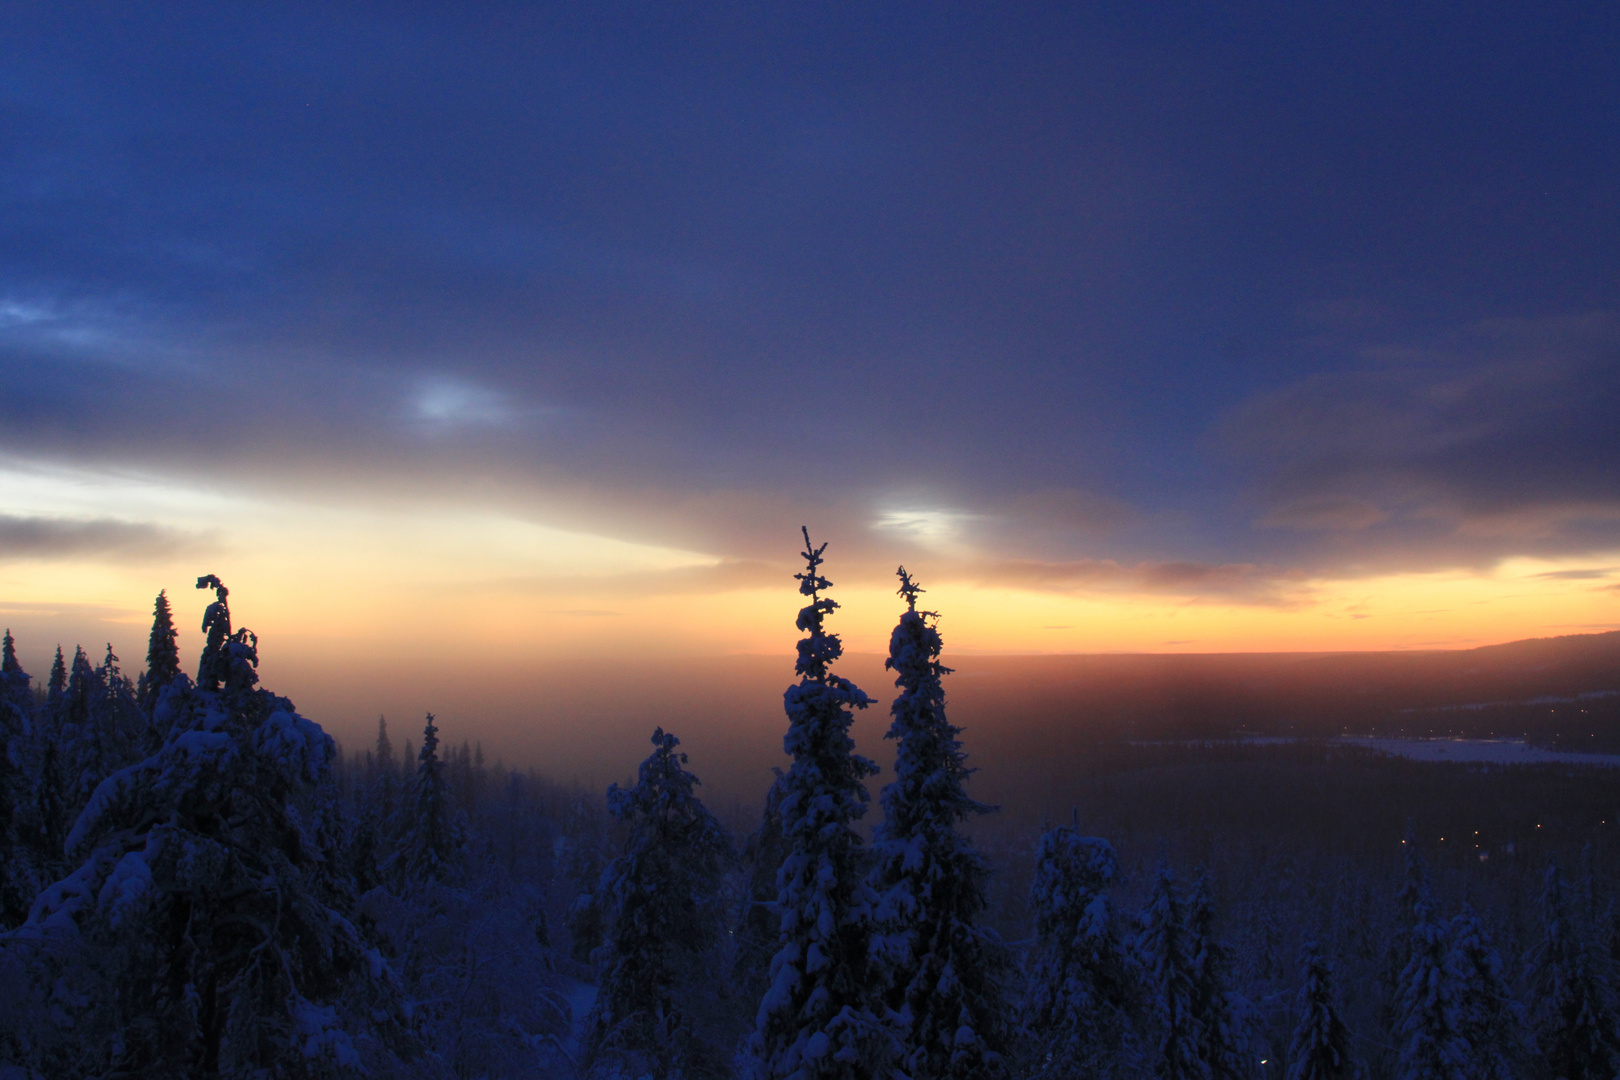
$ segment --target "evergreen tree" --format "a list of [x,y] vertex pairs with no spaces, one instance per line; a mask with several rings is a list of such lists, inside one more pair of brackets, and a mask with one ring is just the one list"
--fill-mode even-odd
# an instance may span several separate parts
[[48,680],[44,708],[52,727],[59,727],[63,698],[67,689],[68,673],[62,649],[58,644]]
[[1468,1080],[1472,1075],[1472,1051],[1463,1033],[1457,985],[1445,926],[1434,918],[1428,905],[1418,904],[1407,963],[1398,983],[1398,1048],[1397,1080]]
[[732,971],[738,985],[751,1000],[761,998],[768,983],[770,962],[778,948],[779,920],[775,911],[778,872],[788,853],[782,826],[780,804],[785,791],[785,775],[778,767],[772,767],[773,781],[767,792],[760,826],[745,841],[741,859],[748,875],[742,911],[735,930],[736,954]]
[[1198,1055],[1217,1080],[1238,1080],[1251,1074],[1254,1059],[1249,1047],[1248,1028],[1248,1003],[1231,988],[1232,957],[1226,946],[1215,937],[1213,901],[1204,875],[1201,871],[1195,881],[1185,908],[1187,919],[1186,937],[1193,982],[1193,1014],[1199,1038]]
[[1029,1047],[1025,1068],[1029,1077],[1056,1080],[1137,1075],[1146,1063],[1137,1030],[1142,990],[1123,930],[1106,890],[1119,874],[1114,848],[1105,840],[1082,836],[1076,827],[1062,826],[1045,831],[1038,844],[1029,902],[1035,925],[1035,943],[1030,958],[1025,1027]]
[[98,690],[95,671],[82,647],[77,646],[70,668],[64,694],[60,700],[60,729],[63,740],[72,747],[76,756],[84,752],[77,744],[90,737],[91,706]]
[[1405,835],[1401,842],[1403,869],[1401,884],[1394,897],[1394,919],[1386,940],[1380,978],[1383,993],[1379,1018],[1392,1043],[1400,1044],[1401,1006],[1401,979],[1410,958],[1414,931],[1420,919],[1420,913],[1433,907],[1432,888],[1428,868],[1420,849],[1414,824],[1408,819]]
[[942,676],[951,671],[938,660],[943,647],[933,613],[916,610],[921,589],[901,567],[898,572],[907,607],[892,634],[887,668],[895,672],[899,694],[892,705],[889,738],[898,742],[894,779],[879,796],[885,817],[874,832],[872,887],[877,893],[875,948],[884,956],[887,1005],[898,1013],[905,1028],[902,1070],[913,1080],[999,1076],[1004,1073],[1008,1038],[1003,985],[1009,968],[1004,947],[996,935],[976,923],[984,911],[988,865],[958,828],[967,818],[994,810],[970,798],[964,789],[970,773],[958,736],[962,730],[947,721]]
[[1208,1063],[1199,1055],[1206,1038],[1196,1014],[1199,988],[1195,982],[1196,942],[1188,940],[1188,917],[1171,868],[1161,866],[1153,892],[1140,917],[1136,951],[1146,974],[1159,1037],[1158,1073],[1162,1080],[1209,1080],[1214,1075]]
[[829,670],[842,651],[838,636],[825,631],[824,620],[839,605],[821,594],[833,584],[819,573],[826,545],[813,546],[805,529],[807,571],[796,576],[809,603],[800,611],[796,626],[807,635],[799,643],[796,670],[801,680],[783,695],[789,726],[783,748],[793,758],[779,806],[788,853],[779,873],[780,948],[772,962],[771,983],[761,1003],[744,1062],[749,1080],[872,1080],[890,1075],[895,1054],[894,1019],[875,997],[870,947],[873,894],[865,879],[862,843],[852,824],[864,814],[868,795],[863,782],[878,766],[856,754],[849,733],[853,708],[865,708],[871,701],[856,685]]
[[160,591],[155,601],[152,627],[150,631],[145,670],[139,678],[137,689],[138,703],[149,717],[153,714],[162,691],[174,682],[180,673],[177,632],[173,622],[171,609],[165,591]]
[[464,832],[452,806],[443,766],[437,753],[439,743],[433,713],[426,716],[424,738],[414,783],[405,800],[403,825],[396,865],[396,877],[403,883],[450,882],[460,875]]
[[375,753],[367,751],[362,774],[364,798],[359,799],[360,811],[352,840],[350,858],[360,891],[365,892],[382,883],[384,865],[389,861],[390,824],[396,819],[398,807],[398,767],[388,735],[385,717],[379,716]]
[[1563,878],[1555,862],[1546,871],[1542,901],[1543,935],[1532,979],[1536,1007],[1533,1019],[1537,1046],[1552,1075],[1565,1080],[1613,1080],[1620,1065],[1620,1039],[1617,1035],[1614,993],[1605,976],[1603,960],[1579,924],[1568,901]]
[[158,752],[102,781],[66,841],[78,869],[41,893],[19,934],[57,943],[50,955],[70,955],[74,941],[98,954],[109,985],[82,998],[102,1005],[115,1026],[107,1039],[75,1046],[79,1071],[123,1075],[312,1076],[363,1062],[353,1032],[386,1029],[392,999],[386,967],[348,920],[353,891],[335,873],[330,771],[334,743],[285,699],[256,687],[257,641],[249,631],[232,632],[224,587],[207,577],[218,589],[209,619],[221,642],[209,660],[215,690],[193,690],[181,680],[159,699],[159,715],[170,735]]
[[65,744],[70,735],[65,719],[68,691],[68,671],[62,649],[58,645],[48,679],[46,699],[31,723],[28,758],[32,779],[25,835],[35,872],[40,879],[54,880],[65,868],[63,844],[71,823],[73,800],[72,756]]
[[602,943],[604,930],[603,910],[598,892],[604,861],[603,816],[585,792],[579,792],[570,802],[565,823],[563,866],[565,876],[574,886],[575,896],[564,918],[571,938],[570,956],[577,961],[588,962]]
[[1466,904],[1449,926],[1450,966],[1456,986],[1458,1029],[1471,1048],[1471,1073],[1475,1080],[1512,1080],[1522,1074],[1524,1017],[1507,984],[1502,959],[1472,907]]
[[21,666],[16,655],[14,639],[8,627],[0,641],[0,699],[6,700],[20,712],[25,713],[32,708],[31,677]]
[[[27,898],[31,891],[21,849],[21,822],[18,812],[28,794],[26,773],[18,766],[25,759],[26,716],[10,688],[12,683],[0,682],[0,929],[7,929],[19,923],[26,914]],[[12,638],[7,631],[4,640],[4,663],[15,668],[16,663]],[[11,674],[0,668],[0,681]],[[26,674],[21,681],[26,688]]]
[[712,983],[712,972],[706,965],[722,933],[719,885],[731,852],[722,828],[696,796],[697,778],[684,768],[688,756],[675,750],[680,740],[658,728],[653,735],[654,752],[641,764],[637,784],[626,791],[613,784],[607,792],[608,811],[627,831],[623,852],[604,872],[598,891],[604,911],[605,941],[598,951],[599,987],[589,1021],[586,1054],[598,1074],[693,1078],[724,1075],[724,1062],[711,1038],[707,1038],[693,1007]]
[[1302,985],[1297,1000],[1298,1022],[1291,1041],[1286,1080],[1353,1080],[1361,1074],[1353,1053],[1350,1033],[1341,1016],[1335,992],[1332,964],[1323,956],[1316,940],[1306,939],[1301,946]]

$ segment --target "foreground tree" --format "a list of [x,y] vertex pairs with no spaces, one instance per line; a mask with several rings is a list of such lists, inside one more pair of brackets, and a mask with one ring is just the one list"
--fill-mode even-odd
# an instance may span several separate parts
[[1335,992],[1332,964],[1323,956],[1316,940],[1308,939],[1301,944],[1302,985],[1297,1000],[1298,1022],[1291,1041],[1286,1080],[1352,1080],[1361,1074],[1353,1053],[1350,1033],[1341,1016]]
[[1445,927],[1433,915],[1428,905],[1417,905],[1406,967],[1401,973],[1396,996],[1398,1048],[1397,1080],[1470,1080],[1472,1050],[1462,1032],[1456,982]]
[[1106,891],[1119,874],[1118,861],[1109,842],[1081,835],[1077,827],[1061,826],[1047,831],[1039,841],[1029,903],[1035,921],[1035,944],[1031,954],[1024,1030],[1027,1047],[1025,1069],[1029,1077],[1055,1080],[1142,1075],[1146,1062],[1137,1031],[1142,990],[1128,951],[1128,941]]
[[1450,942],[1449,963],[1455,987],[1459,1032],[1470,1047],[1470,1071],[1475,1080],[1510,1080],[1523,1075],[1525,1058],[1524,1016],[1507,983],[1502,959],[1473,908],[1467,904],[1452,920],[1448,932]]
[[886,737],[898,743],[895,778],[880,794],[885,818],[874,831],[872,888],[878,893],[876,946],[884,958],[887,1005],[899,1014],[905,1030],[901,1069],[913,1080],[999,1076],[1005,1072],[1008,1039],[1004,985],[1009,966],[1001,939],[976,923],[984,911],[989,867],[958,828],[965,820],[994,810],[968,797],[965,786],[970,773],[958,736],[962,730],[947,721],[942,676],[951,670],[939,661],[942,644],[933,613],[916,610],[921,589],[901,567],[899,594],[908,604],[891,636],[887,669],[894,671],[900,692],[891,709],[892,723]]
[[12,688],[19,685],[26,691],[26,673],[13,679],[13,672],[22,672],[16,661],[13,640],[8,629],[3,640],[3,650],[0,654],[0,931],[15,926],[25,917],[31,883],[25,869],[20,840],[22,823],[17,812],[28,795],[27,775],[18,765],[26,759],[27,718],[21,703],[25,699]]
[[1533,1018],[1536,1044],[1552,1075],[1564,1080],[1614,1080],[1620,1063],[1620,1038],[1617,1034],[1614,992],[1605,976],[1603,960],[1577,922],[1560,869],[1553,862],[1546,870],[1542,900],[1543,936],[1532,977],[1536,1007]]
[[1197,1016],[1196,943],[1189,940],[1185,906],[1170,867],[1161,866],[1154,889],[1140,917],[1135,951],[1144,969],[1157,1029],[1159,1046],[1157,1071],[1162,1080],[1209,1080],[1213,1073],[1199,1054],[1205,1037]]
[[873,892],[865,880],[861,842],[852,825],[864,814],[868,797],[863,780],[879,771],[871,761],[855,754],[849,732],[853,709],[866,707],[871,701],[856,685],[829,670],[842,651],[838,636],[825,631],[824,619],[839,606],[822,593],[833,584],[819,573],[826,545],[813,546],[805,529],[807,571],[796,576],[809,603],[799,612],[798,682],[783,695],[790,726],[783,744],[794,763],[785,775],[779,808],[787,854],[778,875],[779,948],[742,1064],[750,1080],[868,1080],[890,1076],[897,1051],[894,1023],[877,994],[870,949]]
[[1239,1080],[1252,1074],[1254,1058],[1250,1051],[1249,1028],[1249,1004],[1232,987],[1232,957],[1230,951],[1214,934],[1215,915],[1213,901],[1205,876],[1200,871],[1186,903],[1186,940],[1193,982],[1193,1014],[1198,1035],[1198,1055],[1217,1080]]
[[[163,694],[158,711],[170,734],[160,751],[102,781],[66,841],[77,869],[41,894],[16,938],[47,944],[47,955],[90,957],[56,984],[52,999],[101,1003],[41,1067],[46,1074],[251,1075],[315,1076],[362,1061],[379,1047],[358,1037],[387,1027],[391,1000],[386,967],[348,920],[353,898],[339,875],[328,820],[332,741],[287,700],[256,687],[257,647],[252,632],[232,630],[224,585],[210,575],[197,583],[217,591],[204,624],[212,631],[204,662],[213,689]],[[82,1028],[96,1019],[108,1028],[98,1041]]]
[[607,799],[611,815],[628,830],[623,852],[605,871],[597,892],[604,912],[605,942],[598,951],[599,987],[589,1022],[585,1058],[593,1074],[692,1078],[725,1075],[725,1060],[698,1007],[713,984],[710,961],[723,929],[718,887],[732,853],[721,826],[696,797],[697,778],[684,768],[688,756],[675,750],[680,740],[658,728],[652,738],[654,752],[640,765],[638,783],[628,791],[611,785]]
[[778,947],[779,920],[775,912],[778,872],[787,855],[779,806],[784,793],[784,775],[780,768],[773,767],[773,782],[767,791],[760,825],[744,841],[741,860],[747,875],[742,908],[734,930],[736,953],[733,965],[734,980],[741,991],[755,1001],[762,997],[768,980],[770,962]]

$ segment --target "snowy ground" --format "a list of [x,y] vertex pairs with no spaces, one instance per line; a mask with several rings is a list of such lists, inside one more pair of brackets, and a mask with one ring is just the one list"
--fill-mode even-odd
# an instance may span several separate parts
[[1536,764],[1557,763],[1620,767],[1620,754],[1595,754],[1549,750],[1533,747],[1518,739],[1416,738],[1386,738],[1362,736],[1341,736],[1336,741],[1420,761],[1503,764]]
[[572,1060],[578,1061],[585,1032],[586,1019],[595,1000],[598,987],[567,976],[564,991],[572,1012],[573,1026],[564,1049]]

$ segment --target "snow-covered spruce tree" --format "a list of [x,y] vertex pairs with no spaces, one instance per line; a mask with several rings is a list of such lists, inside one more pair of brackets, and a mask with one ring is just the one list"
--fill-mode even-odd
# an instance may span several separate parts
[[605,939],[596,956],[600,986],[588,1022],[585,1051],[590,1075],[700,1078],[727,1074],[726,1060],[699,1003],[712,994],[714,950],[724,930],[718,890],[732,851],[721,827],[696,796],[697,778],[684,768],[688,755],[675,750],[680,740],[658,728],[652,736],[654,751],[640,766],[637,785],[627,790],[611,785],[606,798],[611,815],[627,830],[623,851],[605,870],[597,890],[604,913]]
[[96,786],[108,775],[142,758],[156,748],[149,736],[151,725],[137,703],[135,686],[120,670],[118,660],[109,643],[103,662],[84,677],[89,689],[88,709],[74,741],[76,779],[74,810],[83,806]]
[[1206,1038],[1196,1015],[1195,957],[1197,944],[1188,940],[1188,922],[1184,904],[1171,869],[1161,865],[1153,891],[1139,919],[1135,951],[1145,972],[1158,1035],[1157,1075],[1163,1080],[1210,1080],[1214,1073],[1198,1053]]
[[0,641],[0,698],[8,701],[20,711],[26,714],[32,707],[31,678],[21,666],[16,655],[14,639],[8,627]]
[[1429,906],[1419,903],[1406,965],[1397,987],[1397,1080],[1469,1080],[1473,1076],[1471,1048],[1462,1032],[1456,982],[1445,925],[1434,917]]
[[29,797],[21,829],[34,875],[39,881],[52,880],[66,870],[63,848],[73,810],[73,779],[70,773],[71,756],[65,744],[67,732],[63,725],[69,676],[62,650],[58,645],[48,680],[45,701],[32,713],[25,757],[31,777]]
[[1383,960],[1379,972],[1382,996],[1378,1016],[1391,1044],[1399,1046],[1401,1017],[1400,980],[1410,958],[1414,930],[1419,920],[1419,913],[1433,908],[1432,885],[1427,865],[1421,853],[1414,824],[1409,819],[1401,845],[1403,868],[1401,883],[1394,896],[1393,920],[1386,938]]
[[1524,1074],[1525,1048],[1525,1018],[1505,978],[1503,961],[1472,906],[1465,904],[1449,925],[1450,965],[1455,982],[1459,1032],[1471,1047],[1471,1073],[1475,1080],[1511,1080]]
[[1035,925],[1035,945],[1030,955],[1024,1025],[1024,1073],[1033,1080],[1072,1080],[1143,1075],[1147,1062],[1138,1032],[1143,989],[1129,954],[1129,940],[1106,891],[1120,872],[1114,850],[1106,840],[1082,836],[1076,826],[1060,826],[1044,832],[1038,844],[1029,902]]
[[735,953],[732,976],[740,992],[752,1001],[761,998],[768,983],[770,962],[778,948],[779,921],[775,912],[778,872],[787,854],[779,804],[785,792],[785,773],[773,766],[773,782],[767,792],[760,825],[744,842],[741,860],[747,875],[743,905],[734,931]]
[[1568,900],[1565,882],[1555,862],[1546,871],[1542,898],[1543,938],[1536,955],[1532,983],[1535,1006],[1532,1019],[1536,1044],[1550,1074],[1564,1080],[1613,1080],[1620,1068],[1620,1038],[1617,1033],[1614,993],[1605,976],[1603,958],[1585,934]]
[[946,718],[942,677],[951,670],[939,661],[942,645],[934,613],[917,611],[917,596],[923,591],[901,566],[899,594],[908,604],[891,636],[887,668],[895,672],[899,693],[891,708],[892,723],[886,737],[897,742],[895,777],[880,794],[884,818],[874,831],[871,884],[876,894],[874,951],[880,956],[888,1006],[900,1015],[905,1029],[901,1070],[912,1080],[991,1078],[1005,1073],[1009,1039],[1005,987],[1010,966],[1005,946],[994,932],[976,923],[984,911],[989,866],[958,827],[970,817],[995,810],[970,798],[964,789],[970,773],[955,727]]
[[1251,1052],[1249,1032],[1249,1003],[1231,987],[1233,965],[1230,950],[1215,936],[1213,900],[1204,874],[1200,871],[1186,901],[1187,930],[1186,934],[1193,978],[1193,1012],[1199,1037],[1198,1055],[1218,1080],[1239,1080],[1252,1074],[1256,1058]]
[[[26,759],[27,718],[22,705],[25,700],[27,676],[16,662],[13,640],[8,630],[4,636],[0,665],[0,930],[9,929],[23,920],[32,891],[21,847],[21,821],[18,811],[29,795],[27,774],[20,766]],[[19,684],[23,692],[15,692]]]
[[1298,1021],[1291,1040],[1286,1080],[1353,1080],[1360,1075],[1360,1068],[1354,1056],[1350,1033],[1341,1016],[1335,990],[1332,966],[1314,939],[1306,939],[1301,946],[1302,985],[1297,998]]
[[796,576],[809,603],[800,611],[796,626],[807,635],[799,643],[796,669],[801,680],[784,693],[789,725],[783,746],[794,762],[784,777],[780,813],[788,852],[779,873],[780,947],[772,962],[771,983],[759,1007],[756,1024],[741,1063],[748,1080],[877,1080],[891,1076],[897,1051],[896,1019],[882,1004],[870,957],[872,890],[866,883],[861,841],[852,824],[864,814],[868,795],[862,781],[878,772],[876,764],[856,754],[849,733],[853,708],[865,708],[871,701],[854,683],[829,671],[842,650],[838,636],[824,630],[824,619],[839,606],[823,594],[833,584],[819,573],[826,545],[813,546],[805,529],[807,571]]
[[601,804],[589,793],[578,790],[570,801],[566,812],[559,855],[564,875],[573,887],[574,896],[563,918],[570,937],[570,956],[578,962],[589,963],[594,952],[602,943],[604,930],[603,911],[597,892],[603,868],[609,857],[606,835],[607,817]]
[[[386,1030],[392,993],[387,968],[348,920],[352,897],[337,868],[326,821],[332,741],[288,701],[256,686],[257,640],[248,630],[232,631],[225,587],[212,575],[197,582],[217,592],[204,623],[213,633],[203,663],[211,689],[195,691],[180,677],[161,694],[156,714],[169,734],[159,751],[100,783],[66,841],[77,869],[42,892],[15,938],[46,943],[45,955],[96,956],[96,963],[67,968],[57,990],[74,1038],[56,1043],[58,1058],[31,1063],[48,1075],[317,1076],[385,1054],[364,1032]],[[94,974],[100,983],[74,985]]]
[[45,700],[43,704],[45,712],[52,717],[53,722],[58,722],[62,706],[62,700],[67,688],[68,672],[62,649],[58,644],[47,683]]
[[394,867],[395,879],[404,887],[430,882],[443,884],[458,880],[462,867],[462,854],[465,843],[465,830],[451,803],[449,788],[444,775],[444,766],[437,753],[439,742],[433,714],[426,715],[423,746],[419,754],[416,776],[402,803],[402,819]]
[[137,688],[138,703],[149,717],[155,712],[161,692],[180,675],[180,667],[177,632],[173,621],[171,609],[164,590],[159,593],[154,603],[153,623],[150,631],[145,669],[139,677]]
[[363,893],[382,883],[384,867],[390,863],[392,852],[392,826],[397,817],[399,780],[398,766],[388,734],[385,716],[379,716],[375,755],[367,754],[367,767],[359,778],[356,792],[362,792],[350,845],[350,858],[359,891]]

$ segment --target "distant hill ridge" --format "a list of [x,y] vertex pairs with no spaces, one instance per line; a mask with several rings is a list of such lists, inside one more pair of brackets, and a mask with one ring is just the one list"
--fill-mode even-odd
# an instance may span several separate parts
[[[1567,741],[1564,728],[1579,728],[1585,748],[1620,748],[1620,696],[1606,693],[1620,690],[1620,631],[1523,640],[1468,649],[1323,653],[1130,654],[965,658],[959,663],[966,678],[951,682],[951,693],[969,717],[996,713],[1005,732],[1046,727],[1056,719],[1104,737],[1216,737],[1242,731],[1284,734],[1335,734],[1341,731],[1529,735],[1547,742]],[[1613,733],[1594,740],[1591,728]]]

